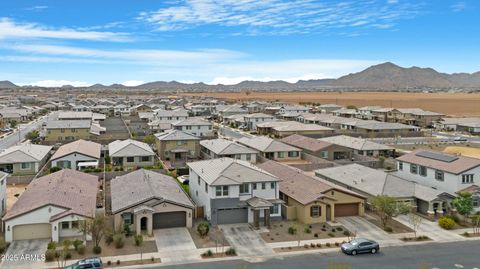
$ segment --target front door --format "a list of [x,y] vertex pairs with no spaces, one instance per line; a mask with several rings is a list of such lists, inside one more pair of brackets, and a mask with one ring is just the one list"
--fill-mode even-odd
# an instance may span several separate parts
[[142,217],[141,220],[141,231],[146,231],[147,229],[147,217]]

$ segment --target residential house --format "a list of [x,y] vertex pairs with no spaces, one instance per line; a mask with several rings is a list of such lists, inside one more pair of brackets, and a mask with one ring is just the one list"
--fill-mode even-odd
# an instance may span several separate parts
[[137,104],[139,105],[132,106],[130,109],[130,114],[133,115],[138,115],[140,113],[153,112],[153,111],[152,107],[146,104]]
[[461,190],[480,182],[480,159],[469,157],[450,154],[429,150],[418,149],[397,158],[397,175],[408,180],[414,181],[424,185],[433,187],[437,189],[453,194]]
[[248,114],[235,114],[233,115],[227,116],[223,118],[223,124],[232,127],[238,127],[245,126],[245,121],[244,116]]
[[463,118],[443,118],[435,125],[440,129],[448,131],[452,131],[467,132],[471,134],[480,134],[480,117],[467,117]]
[[130,115],[130,106],[123,104],[119,103],[121,104],[118,104],[113,107],[114,113],[115,115],[126,116]]
[[80,139],[89,140],[91,135],[91,120],[52,120],[47,122],[45,129],[46,132],[45,137],[45,141],[50,142],[54,142],[71,141]]
[[82,232],[79,231],[80,222],[93,217],[96,211],[98,184],[98,177],[77,171],[68,169],[64,169],[57,172],[33,180],[4,217],[5,229],[5,241],[10,242],[17,240],[48,239],[57,242],[63,239],[68,239],[82,237],[89,240],[88,236],[85,238]]
[[323,141],[308,137],[295,134],[284,138],[279,141],[289,145],[302,149],[303,152],[317,157],[331,161],[348,159],[349,161],[353,155],[353,149]]
[[418,108],[399,108],[392,111],[393,117],[395,122],[398,122],[406,124],[411,125],[422,127],[431,127],[444,116],[444,114],[430,111],[426,111],[422,109]]
[[256,125],[257,127],[257,133],[263,135],[267,135],[279,138],[287,136],[294,134],[298,134],[319,137],[335,133],[333,129],[316,124],[307,124],[301,123],[297,121],[272,121],[270,122],[260,123]]
[[39,172],[40,170],[45,164],[50,156],[51,146],[38,145],[29,143],[24,143],[20,145],[13,146],[7,149],[0,153],[0,171],[10,173],[16,175],[33,175]]
[[349,165],[339,166],[330,168],[320,169],[315,171],[316,176],[360,194],[367,197],[373,197],[379,195],[385,195],[393,197],[400,201],[409,203],[416,208],[417,212],[431,216],[447,213],[451,209],[450,204],[454,196],[443,191],[439,190],[401,178],[395,175],[361,165],[357,164],[351,164]]
[[60,146],[50,159],[52,167],[68,168],[77,170],[81,170],[83,168],[97,168],[100,162],[101,154],[101,144],[81,139],[76,141]]
[[219,139],[208,140],[204,140],[200,141],[201,151],[203,158],[208,159],[225,158],[225,157],[243,160],[253,163],[256,163],[256,157],[258,153],[257,151],[245,146],[226,139],[219,138]]
[[259,227],[262,220],[264,225],[268,227],[272,219],[281,219],[280,205],[283,203],[279,198],[279,178],[263,170],[248,162],[229,158],[220,158],[189,163],[189,180],[190,194],[196,205],[203,208],[205,218],[213,225],[237,223],[252,223],[254,227]]
[[278,112],[280,115],[291,113],[297,113],[299,114],[304,113],[308,113],[310,109],[309,107],[303,106],[296,106],[284,105],[286,106],[281,106]]
[[[7,207],[7,178],[8,174],[3,172],[0,172],[0,202],[1,200],[0,209],[0,220],[5,215]],[[1,225],[2,229],[3,231],[3,225]]]
[[352,109],[343,108],[333,111],[332,112],[333,115],[336,116],[348,118],[356,118],[359,113],[358,113],[356,109]]
[[372,113],[373,110],[377,110],[383,108],[380,106],[366,106],[358,108],[358,114],[356,115],[357,117],[358,118],[366,120],[372,120],[374,119],[374,115]]
[[473,205],[473,213],[480,213],[480,186],[476,185],[472,185],[468,187],[459,191],[455,194],[464,193],[469,193],[472,195]]
[[224,118],[232,115],[239,114],[248,114],[248,111],[244,106],[235,104],[236,105],[217,105],[215,109],[215,114],[216,114],[219,121],[223,121]]
[[180,109],[176,110],[155,110],[155,119],[163,123],[172,123],[180,121],[185,120],[188,118],[188,111],[184,109]]
[[185,167],[187,160],[198,159],[200,155],[200,146],[199,144],[200,138],[186,132],[174,129],[176,130],[170,130],[163,133],[159,133],[155,134],[156,140],[156,150],[158,155],[160,159],[165,160],[170,162],[170,166],[177,167]]
[[337,136],[327,137],[318,139],[318,140],[329,143],[352,149],[354,153],[360,155],[376,157],[383,156],[395,156],[395,149],[389,146],[373,142],[365,139],[348,136],[342,135]]
[[335,104],[323,104],[319,106],[316,109],[322,113],[327,114],[331,113],[336,110],[342,109],[343,107],[343,106]]
[[294,147],[273,139],[266,137],[260,136],[255,137],[251,138],[244,137],[238,140],[238,143],[242,144],[248,147],[259,151],[259,155],[264,158],[272,160],[280,161],[284,161],[301,160],[301,149]]
[[126,224],[137,234],[146,233],[153,236],[153,229],[181,227],[192,227],[192,223],[194,207],[193,203],[174,178],[166,175],[148,170],[140,169],[122,176],[118,176],[111,180],[111,203],[112,213],[114,217],[114,230],[122,230]]
[[109,155],[113,164],[113,165],[131,168],[138,167],[151,166],[155,164],[155,154],[148,144],[138,141],[130,139],[125,140],[118,140],[111,142],[108,146]]
[[246,129],[249,130],[256,130],[256,125],[260,123],[262,123],[274,121],[276,120],[274,116],[272,115],[267,114],[263,113],[252,113],[254,114],[249,114],[244,116],[244,120]]
[[366,197],[340,186],[331,183],[322,179],[308,175],[303,171],[293,167],[273,161],[268,161],[259,165],[260,168],[276,176],[280,179],[280,197],[285,203],[282,207],[282,215],[284,219],[291,220],[296,220],[305,224],[323,223],[329,221],[335,221],[335,217],[354,216],[364,216],[365,203]]
[[210,137],[214,136],[212,123],[203,119],[194,117],[192,117],[172,123],[173,128],[179,130],[183,131],[192,135],[204,138],[205,137]]

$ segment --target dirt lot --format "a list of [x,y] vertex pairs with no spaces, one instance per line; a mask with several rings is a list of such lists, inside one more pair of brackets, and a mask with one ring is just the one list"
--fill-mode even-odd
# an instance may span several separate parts
[[[18,198],[25,190],[25,188],[29,185],[27,184],[16,184],[15,186],[13,185],[7,185],[7,211],[10,210],[13,205],[18,199]],[[17,194],[17,198],[16,196]]]
[[[309,225],[303,224],[293,221],[279,221],[271,223],[271,227],[268,232],[261,233],[261,237],[268,243],[277,242],[293,241],[300,240],[309,240],[329,238],[340,237],[344,237],[347,235],[344,234],[346,230],[344,227],[335,227],[335,229],[331,227],[327,224],[313,224]],[[292,226],[297,228],[296,234],[288,234],[289,227],[293,227]],[[309,232],[306,232],[308,228]]]
[[443,151],[447,153],[450,153],[461,154],[461,155],[480,159],[480,148],[465,147],[453,146],[448,146],[450,147],[446,147]]
[[329,92],[283,92],[279,93],[263,92],[253,92],[248,95],[244,93],[230,93],[218,92],[216,93],[185,93],[184,95],[210,96],[220,98],[225,98],[231,100],[276,100],[294,103],[305,102],[318,102],[322,104],[331,103],[337,103],[341,105],[354,105],[358,107],[370,105],[377,105],[385,107],[408,108],[416,107],[428,110],[444,113],[448,115],[465,116],[480,116],[480,94],[454,93],[417,93],[377,92],[349,92],[345,93]]
[[[418,149],[429,149],[439,151],[443,151],[451,153],[460,153],[461,151],[462,155],[470,156],[466,153],[469,152],[474,153],[475,151],[480,152],[480,144],[474,143],[467,143],[461,142],[463,143],[443,143],[421,144],[417,144],[389,145],[397,149],[407,150],[410,151]],[[449,148],[454,148],[453,151],[444,151]],[[474,157],[476,156],[471,156]]]
[[196,230],[197,224],[200,222],[198,221],[194,223],[193,227],[188,229],[189,232],[193,240],[196,247],[199,248],[209,248],[220,247],[223,245],[224,247],[228,247],[229,245],[228,241],[225,238],[222,232],[217,228],[215,228],[211,227],[209,234],[205,237],[200,237],[200,236]]

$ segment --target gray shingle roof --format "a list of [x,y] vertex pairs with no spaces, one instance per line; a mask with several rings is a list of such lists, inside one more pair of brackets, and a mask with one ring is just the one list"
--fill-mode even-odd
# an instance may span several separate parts
[[393,150],[393,148],[388,146],[376,143],[365,139],[359,138],[343,135],[338,135],[340,136],[336,136],[321,138],[317,140],[328,142],[329,143],[338,145],[357,150]]
[[244,137],[237,141],[239,142],[239,143],[262,152],[269,152],[292,151],[300,151],[302,150],[273,139],[266,137],[262,136],[258,136],[253,138],[248,138]]
[[68,129],[72,128],[83,129],[90,128],[91,126],[91,120],[53,120],[51,121],[47,121],[46,129]]
[[24,144],[13,146],[7,149],[0,153],[0,163],[5,164],[13,163],[30,162],[38,162],[45,158],[52,148],[51,146],[39,145],[28,143],[24,143]]
[[101,151],[101,144],[90,141],[85,140],[81,139],[76,141],[60,146],[51,158],[51,161],[73,153],[78,153],[98,159],[100,159]]
[[177,126],[211,126],[212,124],[212,123],[201,118],[196,117],[193,117],[182,120],[172,123],[172,125]]
[[207,160],[188,163],[186,164],[198,175],[210,185],[237,185],[248,182],[269,182],[280,181],[277,177],[269,173],[246,161],[227,158],[221,158],[217,159]]
[[167,141],[186,140],[199,140],[201,139],[191,134],[182,131],[180,130],[174,129],[172,130],[167,130],[166,132],[160,133],[156,133],[155,136],[158,140],[163,141]]
[[204,140],[200,141],[200,144],[204,147],[208,149],[218,155],[242,154],[251,153],[257,153],[257,151],[229,140],[218,138],[220,139]]
[[115,213],[147,201],[153,199],[157,199],[163,201],[167,201],[186,207],[193,208],[194,204],[183,190],[175,179],[169,176],[148,170],[140,169],[125,175],[114,178],[111,182],[111,186],[112,212]]
[[109,153],[111,157],[137,156],[150,156],[155,154],[148,144],[138,141],[130,139],[125,140],[117,140],[112,142],[108,145],[109,149]]

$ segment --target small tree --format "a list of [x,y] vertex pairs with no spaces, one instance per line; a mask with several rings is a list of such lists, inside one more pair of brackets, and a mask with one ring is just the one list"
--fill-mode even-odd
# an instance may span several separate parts
[[147,144],[151,145],[155,144],[155,136],[152,134],[150,134],[144,137],[144,142]]
[[92,239],[94,243],[94,247],[98,248],[101,241],[105,233],[106,228],[106,224],[105,217],[102,213],[97,213],[90,219],[88,219],[84,221],[81,221],[79,225],[79,230],[85,234],[88,234],[92,236]]
[[402,214],[406,214],[410,211],[411,207],[409,204],[403,202],[399,202],[393,197],[385,195],[378,195],[371,198],[370,202],[374,210],[376,211],[380,218],[384,229],[387,227],[388,223],[392,218]]
[[140,233],[140,235],[135,235],[134,240],[135,238],[135,245],[139,248],[140,252],[140,258],[142,264],[143,262],[143,253],[142,249],[144,240],[143,241],[143,237]]
[[30,132],[25,135],[25,138],[28,140],[33,141],[39,138],[39,132],[40,131],[34,130]]
[[424,219],[420,216],[416,214],[412,213],[410,213],[409,216],[409,222],[411,225],[414,232],[414,236],[417,237],[417,231],[423,220]]
[[472,195],[473,194],[465,192],[461,192],[463,193],[459,193],[457,198],[455,198],[452,202],[452,204],[459,214],[461,214],[464,218],[465,222],[473,210],[474,209],[473,204],[473,200]]
[[208,222],[204,221],[201,221],[197,226],[197,231],[201,237],[204,237],[208,235],[210,227],[209,226]]

